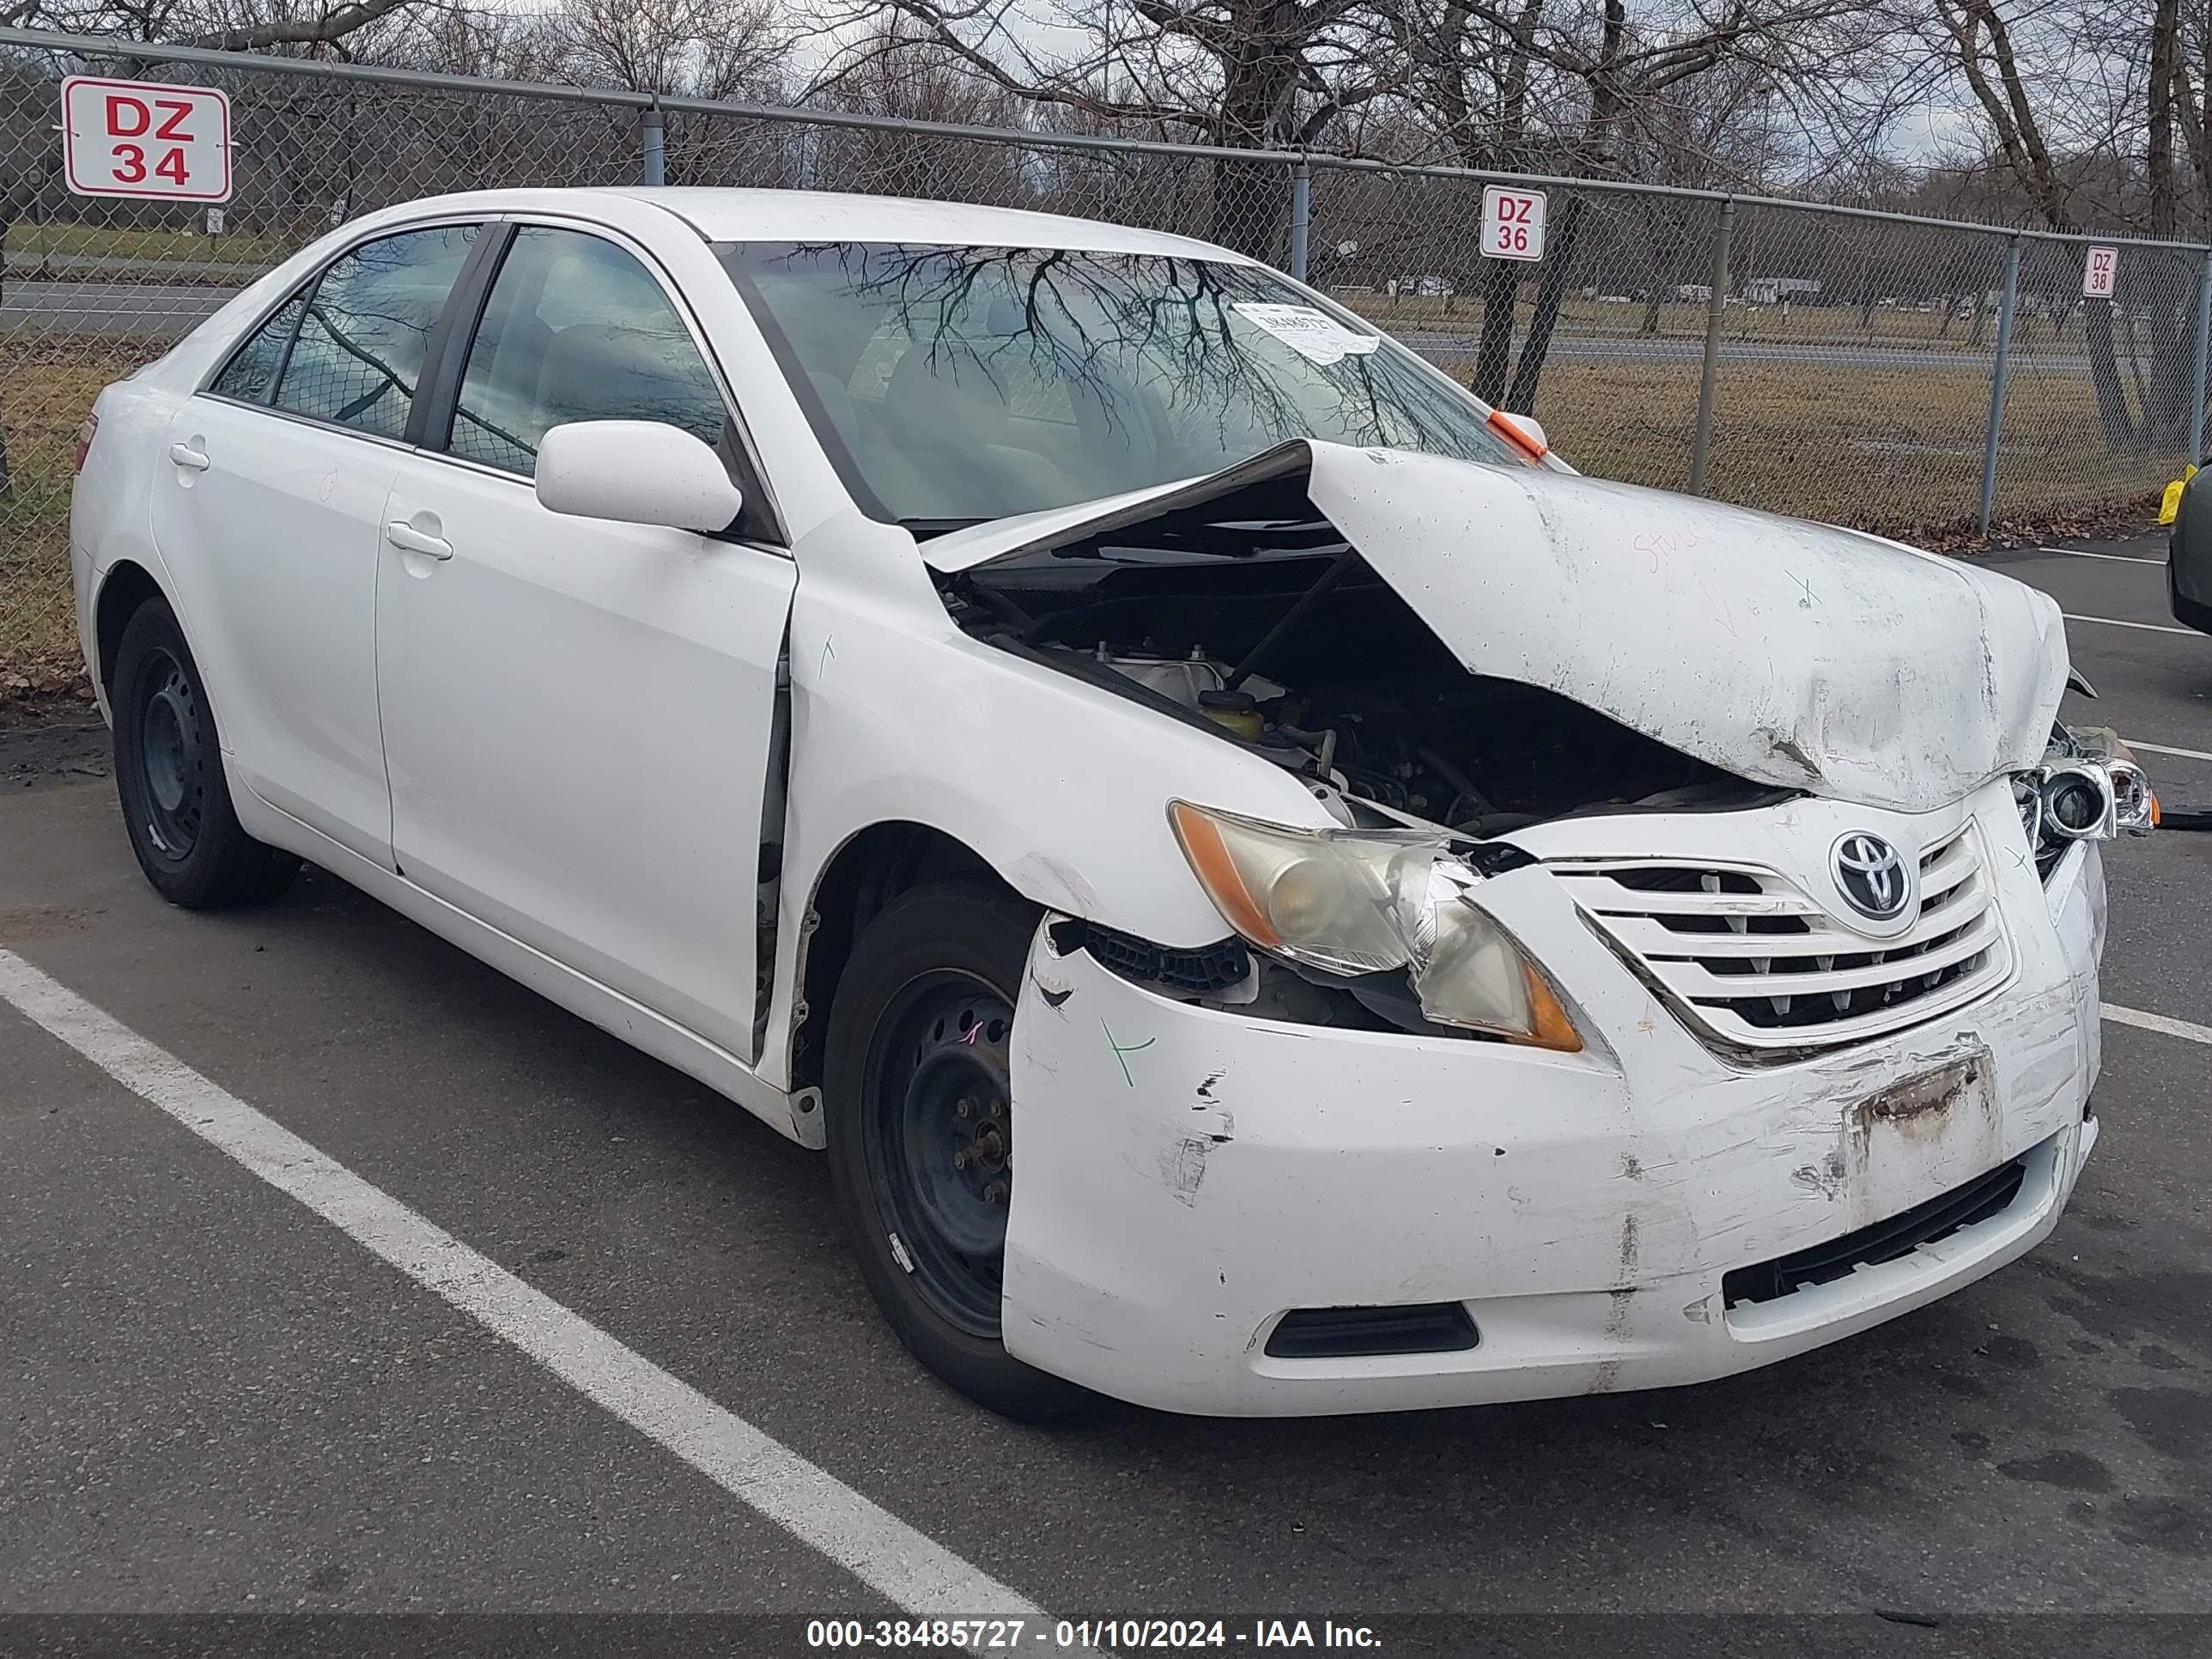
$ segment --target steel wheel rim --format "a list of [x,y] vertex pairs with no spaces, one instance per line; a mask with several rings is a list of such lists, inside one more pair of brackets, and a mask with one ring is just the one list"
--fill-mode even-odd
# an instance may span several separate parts
[[178,659],[165,650],[151,653],[144,678],[138,731],[137,757],[144,795],[143,814],[148,838],[161,856],[179,863],[190,857],[198,842],[204,820],[206,761],[204,720],[192,684]]
[[936,1312],[970,1335],[994,1340],[999,1336],[1003,1254],[1012,1178],[1009,1055],[1012,1010],[1006,999],[979,977],[959,970],[938,969],[908,981],[886,1007],[869,1060],[863,1135],[868,1171],[884,1211],[895,1259]]

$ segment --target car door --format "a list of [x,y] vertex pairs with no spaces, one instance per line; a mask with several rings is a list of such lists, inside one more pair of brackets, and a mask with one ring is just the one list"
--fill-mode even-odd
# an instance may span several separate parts
[[170,428],[153,495],[152,534],[179,586],[179,601],[237,775],[259,798],[388,868],[390,815],[375,691],[374,623],[382,509],[404,453],[410,413],[436,324],[482,228],[444,223],[377,238],[346,251],[248,336],[202,392],[187,400]]
[[[751,476],[726,395],[680,300],[641,248],[593,229],[553,224],[514,225],[422,453],[402,460],[386,509],[376,657],[396,856],[404,876],[447,902],[748,1060],[753,1054],[764,794],[777,716],[779,666],[795,574]],[[539,505],[532,485],[538,440],[553,425],[595,418],[665,420],[718,447],[747,495],[747,513],[722,536],[556,515]]]

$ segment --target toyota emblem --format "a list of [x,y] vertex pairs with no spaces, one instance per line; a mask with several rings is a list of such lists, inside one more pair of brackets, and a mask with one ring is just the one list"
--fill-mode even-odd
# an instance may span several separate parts
[[1839,891],[1851,907],[1869,920],[1879,922],[1893,921],[1905,913],[1914,896],[1916,872],[1890,842],[1869,832],[1851,832],[1838,839],[1832,854],[1832,872]]

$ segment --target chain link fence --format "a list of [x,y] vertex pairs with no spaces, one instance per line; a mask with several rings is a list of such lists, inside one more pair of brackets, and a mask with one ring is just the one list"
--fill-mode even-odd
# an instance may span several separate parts
[[[1316,157],[1309,278],[1447,368],[1485,398],[1536,414],[1559,449],[1584,471],[1907,537],[1988,527],[1991,516],[2045,522],[2132,511],[2203,447],[2199,374],[2207,250],[2037,234],[1770,202],[1548,181],[1549,240],[1540,264],[1515,264],[1480,256],[1481,179],[1326,167]],[[2119,293],[2110,302],[2081,298],[2084,257],[2091,240],[2121,247]],[[1992,426],[2000,339],[2005,337],[2002,416]]]
[[[65,531],[76,430],[99,388],[158,356],[245,284],[330,228],[371,209],[444,191],[499,185],[704,185],[842,190],[1000,205],[1113,220],[1222,242],[1289,269],[1403,340],[1490,401],[1536,414],[1561,452],[1587,471],[1904,536],[1954,533],[2002,519],[2047,523],[2136,509],[2202,448],[2210,249],[2098,238],[2122,249],[2114,299],[2081,298],[2085,240],[1761,199],[1546,179],[1547,241],[1540,263],[1486,259],[1479,249],[1484,185],[1504,176],[1080,136],[1018,132],[555,88],[167,48],[118,64],[113,44],[0,28],[0,690],[33,665],[75,659]],[[73,196],[60,179],[59,81],[82,70],[222,87],[232,98],[234,192],[216,216],[198,207]]]

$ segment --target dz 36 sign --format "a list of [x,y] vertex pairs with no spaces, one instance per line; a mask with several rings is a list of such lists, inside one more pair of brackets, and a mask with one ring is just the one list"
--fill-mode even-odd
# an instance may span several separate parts
[[1487,257],[1527,261],[1540,261],[1543,250],[1546,200],[1543,191],[1519,190],[1493,185],[1486,187],[1480,251]]
[[225,93],[210,88],[72,76],[63,83],[64,171],[70,190],[88,196],[222,202],[232,194],[229,101]]

